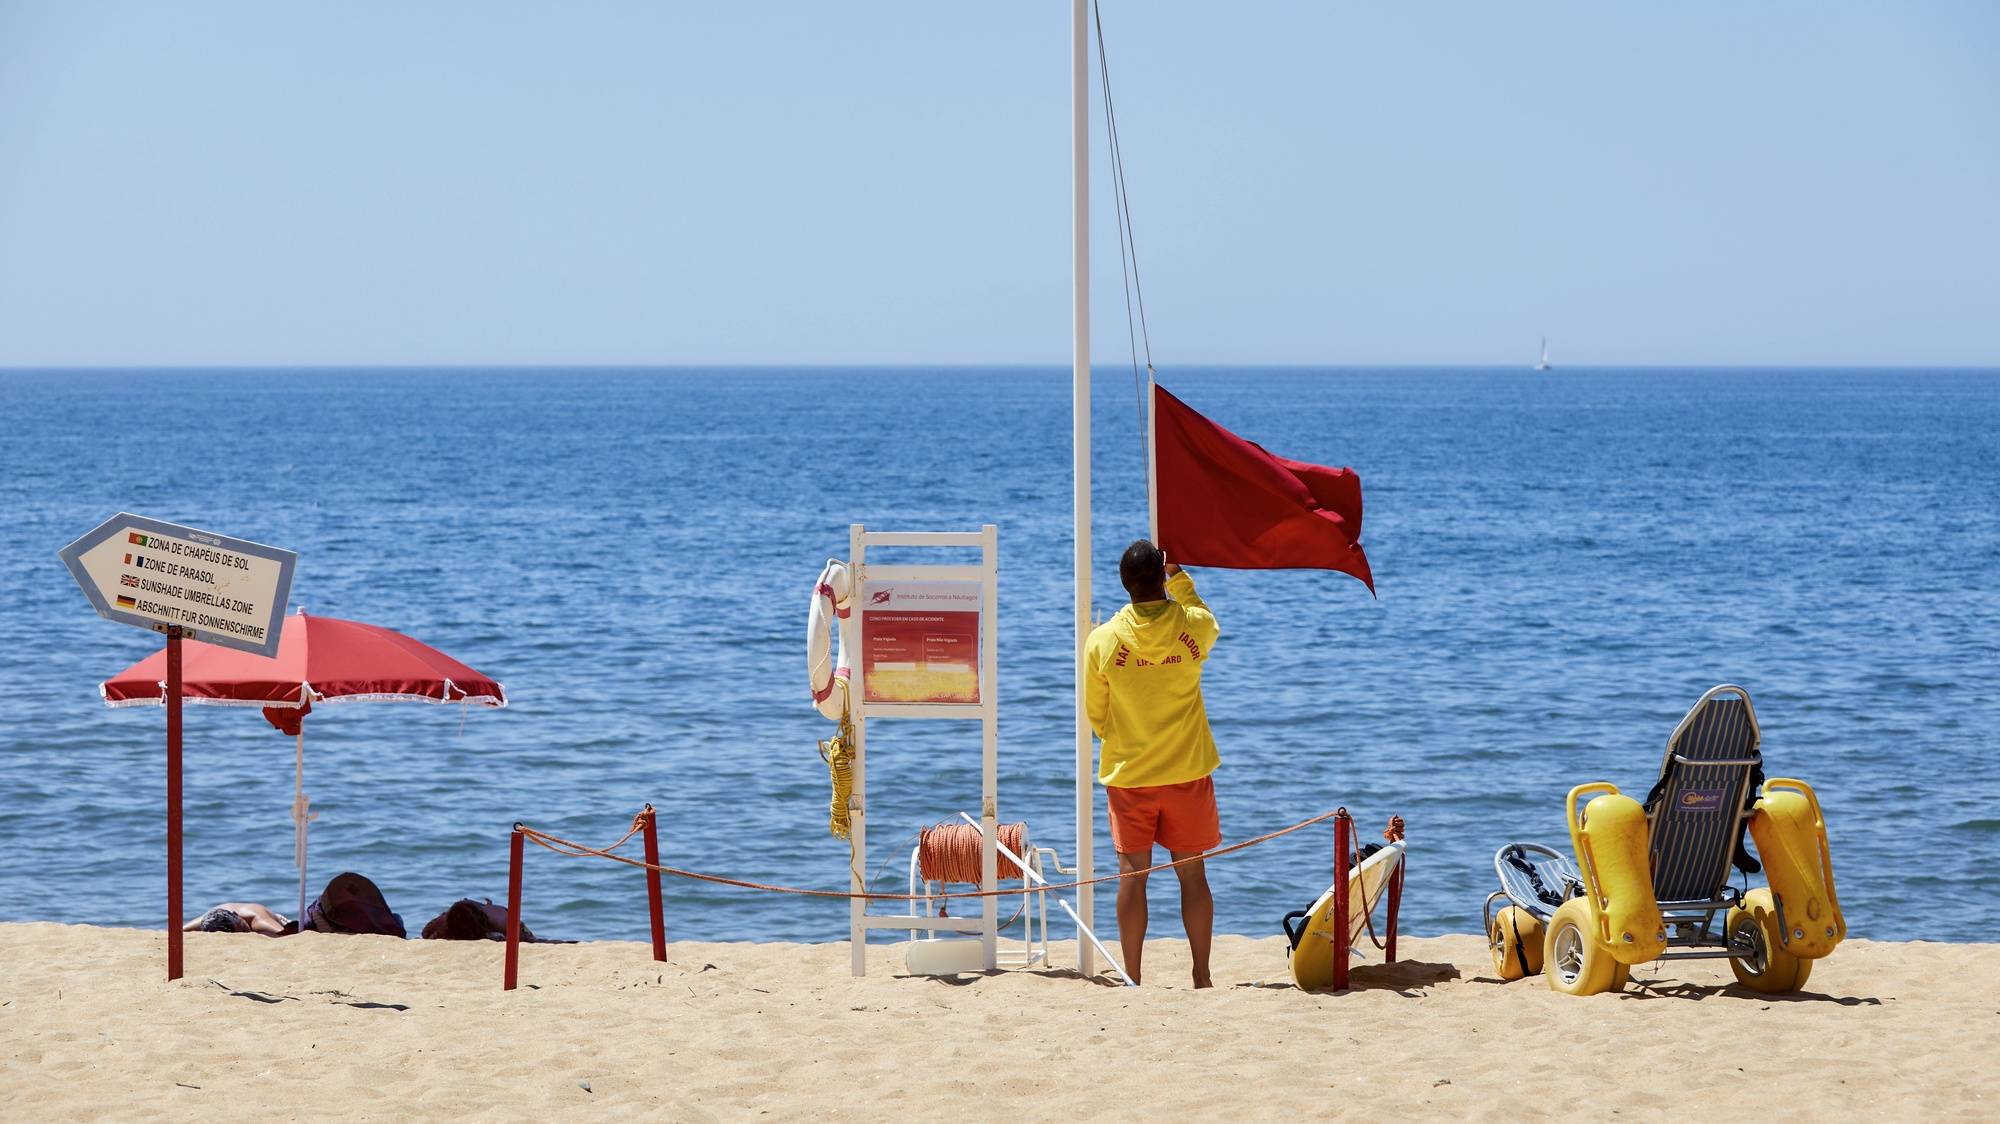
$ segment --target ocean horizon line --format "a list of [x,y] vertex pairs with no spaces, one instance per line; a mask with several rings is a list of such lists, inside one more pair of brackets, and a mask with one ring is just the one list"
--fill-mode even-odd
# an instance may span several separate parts
[[[1068,373],[1072,368],[1065,362],[901,361],[897,362],[755,363],[572,363],[556,361],[529,363],[229,363],[0,365],[0,376],[47,374],[114,374],[433,373],[634,373],[667,374],[760,373],[815,371],[880,373],[1017,371],[1028,373]],[[1520,372],[1555,376],[1578,373],[1858,373],[1883,372],[2000,374],[2000,363],[1817,364],[1811,363],[1569,363],[1541,371],[1524,363],[1190,362],[1155,369],[1162,373],[1182,372],[1275,371],[1346,373]],[[1093,362],[1093,371],[1124,373],[1133,368],[1129,360]]]

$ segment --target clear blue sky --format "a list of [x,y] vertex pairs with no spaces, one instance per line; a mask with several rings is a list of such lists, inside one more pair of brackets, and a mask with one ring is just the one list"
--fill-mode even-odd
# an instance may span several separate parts
[[[1068,355],[1067,0],[699,3],[0,2],[0,364],[1064,362]],[[1106,20],[1158,358],[1172,363],[1522,363],[1548,333],[1558,363],[2000,363],[2000,4],[1970,3],[1178,3],[1107,0]],[[1098,360],[1125,357],[1107,177],[1097,179]]]

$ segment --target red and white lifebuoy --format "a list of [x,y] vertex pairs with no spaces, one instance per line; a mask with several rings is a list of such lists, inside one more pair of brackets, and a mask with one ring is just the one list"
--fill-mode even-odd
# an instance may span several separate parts
[[[815,706],[828,719],[839,719],[846,704],[846,685],[850,677],[851,654],[858,645],[853,632],[856,624],[852,616],[852,592],[848,567],[840,560],[829,560],[816,582],[811,601],[808,638],[808,665],[810,689]],[[838,621],[839,641],[837,654],[832,651],[831,626]]]

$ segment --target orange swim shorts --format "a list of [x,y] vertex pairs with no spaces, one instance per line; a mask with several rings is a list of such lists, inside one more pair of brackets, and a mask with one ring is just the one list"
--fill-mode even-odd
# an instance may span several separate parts
[[1144,853],[1157,843],[1172,853],[1183,854],[1206,851],[1220,843],[1219,814],[1211,777],[1171,785],[1136,787],[1107,787],[1110,827],[1115,849],[1121,854]]

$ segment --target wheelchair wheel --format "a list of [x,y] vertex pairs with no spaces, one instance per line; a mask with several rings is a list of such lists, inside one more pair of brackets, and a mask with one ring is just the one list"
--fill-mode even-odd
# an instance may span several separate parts
[[1809,978],[1812,961],[1796,957],[1784,950],[1774,898],[1769,888],[1761,887],[1744,894],[1742,907],[1731,907],[1726,918],[1725,931],[1732,945],[1749,945],[1753,950],[1751,955],[1729,959],[1737,981],[1750,990],[1765,994],[1784,994],[1798,991]]
[[1622,967],[1611,955],[1611,950],[1597,942],[1590,920],[1589,902],[1577,897],[1559,907],[1548,924],[1543,959],[1543,973],[1552,990],[1571,995],[1592,995],[1611,990],[1619,983],[1618,969]]
[[1488,935],[1489,947],[1497,975],[1503,980],[1510,982],[1541,971],[1544,936],[1542,923],[1526,910],[1518,906],[1509,905],[1494,916]]

